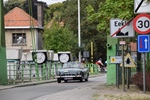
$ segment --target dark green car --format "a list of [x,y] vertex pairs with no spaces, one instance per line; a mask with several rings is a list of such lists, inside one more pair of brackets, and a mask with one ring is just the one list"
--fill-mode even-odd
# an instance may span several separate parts
[[68,63],[64,63],[62,69],[60,69],[57,73],[57,82],[60,83],[61,83],[61,80],[64,80],[66,82],[69,80],[79,80],[81,83],[83,80],[88,81],[89,75],[89,70],[86,66],[85,64],[78,62],[66,62]]

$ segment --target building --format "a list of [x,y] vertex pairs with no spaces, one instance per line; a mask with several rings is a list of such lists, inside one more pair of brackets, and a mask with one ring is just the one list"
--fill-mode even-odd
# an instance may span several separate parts
[[40,24],[38,24],[42,22],[39,22],[28,14],[23,10],[20,8],[16,7],[10,11],[6,14],[5,13],[4,19],[5,29],[5,33],[6,47],[22,47],[23,51],[24,52],[28,52],[33,49],[37,49],[38,50],[42,49],[43,42],[42,38],[43,26]]

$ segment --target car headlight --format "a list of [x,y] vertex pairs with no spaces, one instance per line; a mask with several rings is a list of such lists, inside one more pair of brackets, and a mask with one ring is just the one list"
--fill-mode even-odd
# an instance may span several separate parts
[[59,72],[58,70],[57,75],[60,76],[61,74],[60,70]]
[[77,71],[77,75],[81,75],[82,72],[81,71]]

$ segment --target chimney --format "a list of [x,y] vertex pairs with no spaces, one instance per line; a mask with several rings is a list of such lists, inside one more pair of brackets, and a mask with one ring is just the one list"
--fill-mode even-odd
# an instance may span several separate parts
[[43,28],[44,25],[44,20],[43,15],[44,17],[43,10],[43,2],[38,1],[37,3],[36,1],[37,9],[37,19],[39,23]]

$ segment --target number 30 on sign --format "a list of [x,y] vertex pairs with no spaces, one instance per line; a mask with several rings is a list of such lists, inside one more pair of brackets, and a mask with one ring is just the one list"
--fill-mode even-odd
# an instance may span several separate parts
[[144,14],[140,14],[134,18],[133,22],[133,26],[136,32],[140,34],[146,34],[150,33],[150,15],[146,14],[142,13]]

